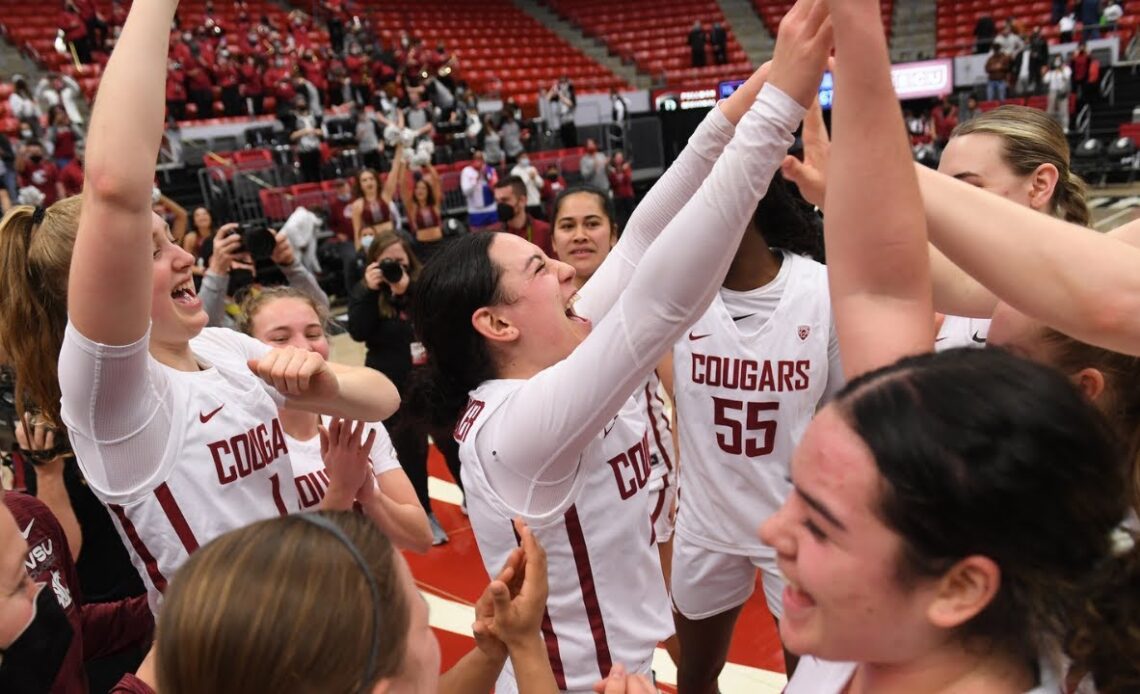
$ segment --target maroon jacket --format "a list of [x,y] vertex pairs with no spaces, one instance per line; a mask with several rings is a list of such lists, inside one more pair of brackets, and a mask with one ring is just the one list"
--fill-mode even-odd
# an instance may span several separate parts
[[146,644],[152,636],[154,621],[145,595],[110,603],[85,604],[81,595],[78,576],[68,543],[60,525],[47,506],[34,497],[14,492],[5,492],[3,501],[15,518],[19,530],[26,535],[29,552],[27,563],[30,577],[35,582],[46,584],[45,590],[51,590],[66,612],[74,633],[70,648],[51,689],[52,694],[88,694],[88,684],[83,665],[84,661],[116,653],[125,649]]

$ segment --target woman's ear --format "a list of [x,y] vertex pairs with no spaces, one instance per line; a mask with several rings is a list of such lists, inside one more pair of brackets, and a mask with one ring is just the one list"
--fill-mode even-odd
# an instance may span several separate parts
[[519,336],[519,329],[512,325],[508,319],[489,307],[482,307],[474,312],[472,316],[472,325],[477,332],[488,340],[505,343],[517,340]]
[[1031,208],[1040,211],[1048,211],[1052,203],[1055,192],[1060,179],[1059,172],[1055,165],[1046,163],[1041,165],[1031,174],[1030,181],[1029,202]]
[[1090,367],[1085,367],[1071,377],[1075,384],[1088,400],[1094,402],[1104,393],[1106,386],[1106,380],[1104,374],[1097,369]]
[[936,594],[927,609],[927,617],[932,624],[942,629],[953,629],[971,620],[983,611],[992,601],[1000,588],[1002,571],[992,559],[978,555],[963,558],[949,570],[939,581]]

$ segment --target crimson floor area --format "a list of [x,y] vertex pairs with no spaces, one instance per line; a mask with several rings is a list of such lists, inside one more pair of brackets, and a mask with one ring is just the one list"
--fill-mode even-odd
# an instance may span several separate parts
[[[450,537],[449,543],[433,549],[425,556],[405,553],[421,591],[442,600],[432,600],[432,624],[440,640],[445,668],[454,663],[474,645],[471,637],[455,633],[463,630],[464,608],[472,605],[488,581],[468,520],[457,505],[439,499],[447,494],[433,493],[435,513]],[[784,669],[780,645],[774,624],[764,605],[762,589],[758,586],[738,625],[729,656],[730,665],[744,666],[745,671],[755,670],[782,673]],[[447,483],[452,480],[441,458],[433,447],[429,461],[429,471],[432,476]],[[725,683],[722,678],[722,693],[727,694],[742,690]],[[675,691],[667,685],[671,678],[666,675],[661,677],[666,691]]]

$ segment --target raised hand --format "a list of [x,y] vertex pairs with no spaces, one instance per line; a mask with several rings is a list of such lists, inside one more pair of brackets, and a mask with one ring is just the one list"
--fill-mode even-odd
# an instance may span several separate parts
[[833,36],[829,8],[826,0],[798,0],[780,23],[768,81],[807,108],[816,97],[833,43]]
[[825,125],[820,104],[817,98],[805,116],[802,135],[804,156],[803,162],[793,156],[787,156],[781,166],[781,171],[786,179],[796,184],[805,200],[821,209],[824,205],[828,162],[830,155],[830,138]]
[[362,435],[367,425],[363,422],[354,422],[337,418],[331,421],[328,428],[320,427],[319,432],[322,458],[330,481],[326,497],[330,505],[340,509],[350,507],[359,490],[372,478],[372,469],[369,457],[376,435],[376,429],[372,429],[366,438]]

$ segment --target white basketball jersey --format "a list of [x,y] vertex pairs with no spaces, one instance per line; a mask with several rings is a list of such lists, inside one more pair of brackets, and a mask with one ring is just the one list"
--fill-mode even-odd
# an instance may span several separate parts
[[644,387],[635,394],[635,398],[646,415],[647,419],[651,474],[648,489],[652,491],[658,491],[674,484],[673,475],[675,451],[670,420],[665,410],[665,401],[661,389],[661,381],[654,371],[649,377]]
[[151,608],[156,613],[169,580],[191,553],[223,533],[266,518],[282,516],[298,508],[286,439],[278,417],[278,404],[248,367],[242,341],[253,339],[231,330],[208,328],[190,343],[194,353],[207,369],[188,373],[156,365],[169,372],[167,397],[173,399],[172,428],[161,469],[148,490],[131,498],[101,497],[113,514],[119,531],[146,586]]
[[826,389],[831,316],[826,267],[803,256],[784,254],[788,280],[771,317],[755,332],[743,334],[718,295],[708,310],[674,347],[675,399],[682,463],[676,532],[692,543],[714,551],[753,556],[772,556],[773,550],[759,542],[758,527],[782,505],[792,488],[789,480],[791,455],[812,418]]
[[[304,511],[316,509],[324,497],[329,485],[329,480],[322,455],[319,435],[305,441],[298,440],[286,434],[296,491],[300,510]],[[376,429],[376,436],[370,455],[374,476],[401,467],[389,435],[385,427],[379,423],[368,423],[361,437],[366,439],[372,429]],[[322,424],[327,428],[333,418],[322,415]]]
[[991,321],[988,319],[970,318],[950,315],[946,315],[936,339],[935,350],[939,352],[954,348],[963,347],[981,348],[985,347]]
[[[620,412],[582,452],[573,489],[560,506],[544,516],[527,516],[512,509],[491,489],[475,444],[479,431],[524,381],[489,381],[472,392],[468,407],[456,429],[469,517],[488,575],[495,576],[518,543],[511,520],[521,514],[544,547],[548,558],[550,591],[542,631],[558,686],[563,691],[588,691],[609,673],[612,664],[623,663],[633,672],[648,672],[656,645],[673,633],[672,619],[656,546],[651,533],[648,482],[650,475],[646,414],[631,397]],[[517,691],[509,661],[495,689],[500,692]]]

